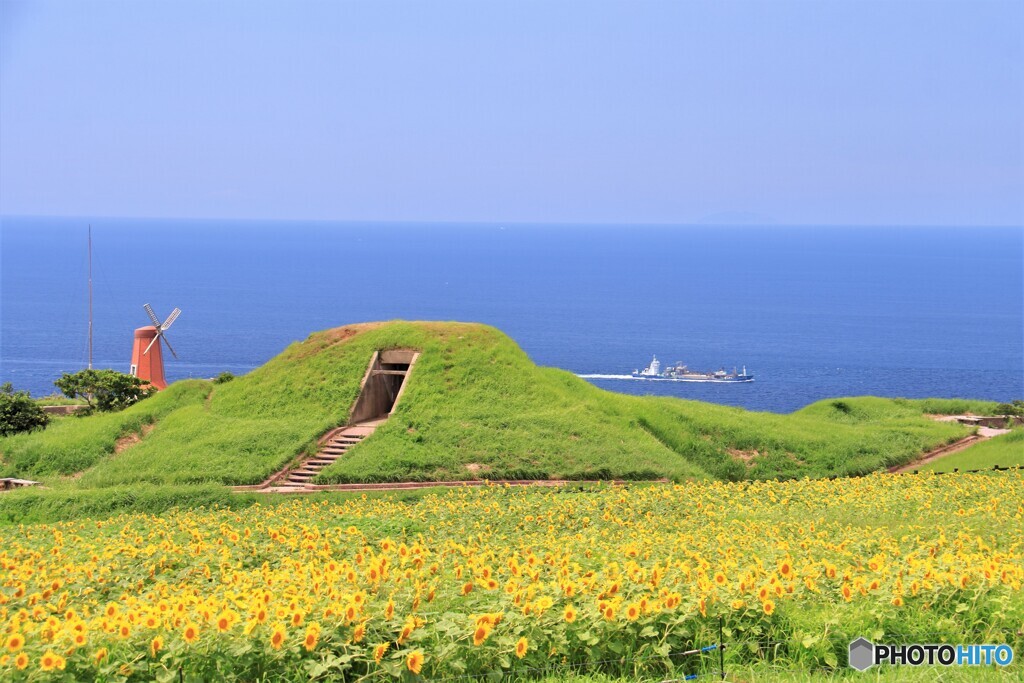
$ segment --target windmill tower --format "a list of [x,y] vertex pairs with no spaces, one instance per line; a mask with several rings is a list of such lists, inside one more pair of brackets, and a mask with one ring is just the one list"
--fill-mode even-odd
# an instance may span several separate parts
[[166,337],[165,332],[182,312],[176,307],[163,323],[158,319],[148,302],[144,307],[154,325],[135,329],[130,374],[148,382],[158,389],[164,389],[167,385],[164,375],[162,352],[158,339],[162,339],[175,358],[178,358]]

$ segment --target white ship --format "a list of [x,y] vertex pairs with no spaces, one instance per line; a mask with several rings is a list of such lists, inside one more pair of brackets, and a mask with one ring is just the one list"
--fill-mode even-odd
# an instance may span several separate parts
[[632,377],[639,379],[702,382],[752,382],[755,376],[748,374],[744,365],[740,373],[734,368],[732,372],[728,374],[723,368],[713,372],[696,371],[689,369],[687,365],[680,361],[662,370],[661,364],[655,356],[647,367],[642,370],[634,370]]

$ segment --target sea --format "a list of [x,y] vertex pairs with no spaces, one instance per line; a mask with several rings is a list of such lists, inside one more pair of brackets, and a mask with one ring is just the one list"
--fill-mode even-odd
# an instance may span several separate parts
[[[824,398],[866,395],[894,397],[962,397],[1007,401],[1024,397],[1024,230],[1009,228],[563,225],[355,223],[6,216],[0,219],[0,380],[39,397],[53,393],[55,378],[87,367],[89,312],[88,232],[91,224],[94,366],[129,371],[134,328],[150,324],[142,305],[149,302],[161,319],[177,306],[183,312],[167,333],[178,359],[165,352],[167,379],[208,378],[225,371],[243,375],[315,331],[357,322],[399,319],[475,321],[493,325],[512,337],[537,364],[605,378],[587,380],[610,391],[680,397],[783,414]],[[665,364],[681,361],[698,370],[746,368],[754,382],[725,384],[638,381],[629,376],[655,356]]]

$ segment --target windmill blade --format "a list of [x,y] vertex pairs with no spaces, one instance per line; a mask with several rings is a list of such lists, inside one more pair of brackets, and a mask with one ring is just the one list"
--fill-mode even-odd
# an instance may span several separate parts
[[181,311],[179,308],[175,308],[172,312],[160,327],[164,331],[168,329],[177,318],[180,315]]
[[155,326],[159,328],[161,324],[159,320],[155,314],[149,303],[144,304],[144,308]]
[[162,335],[162,333],[158,327],[156,334],[143,352],[143,355],[147,354],[151,348],[157,341]]
[[171,352],[174,358],[177,359],[177,354],[171,346],[166,336],[167,335],[160,334],[159,337],[162,338],[167,347]]

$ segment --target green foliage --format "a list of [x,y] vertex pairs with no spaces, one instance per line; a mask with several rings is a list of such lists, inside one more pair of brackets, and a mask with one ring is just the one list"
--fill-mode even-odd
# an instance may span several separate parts
[[995,413],[999,415],[1016,416],[1024,416],[1024,400],[1016,400],[1010,403],[1002,403],[996,406]]
[[14,390],[10,382],[0,385],[0,436],[7,436],[19,433],[45,429],[50,419],[37,403],[32,400],[28,392]]
[[91,490],[67,489],[49,490],[32,487],[10,491],[0,497],[0,525],[23,524],[58,521],[77,518],[103,518],[126,512],[161,514],[176,508],[186,509],[216,505],[244,507],[255,502],[255,496],[233,496],[229,490],[219,485],[181,487],[125,486]]
[[226,383],[232,381],[235,377],[231,372],[226,371],[222,372],[213,380],[215,384],[221,384]]
[[996,402],[970,399],[945,398],[911,399],[893,399],[896,404],[911,408],[923,414],[944,415],[962,415],[966,414],[983,415],[999,415]]
[[53,383],[68,398],[85,400],[89,406],[103,412],[108,412],[121,410],[151,395],[155,390],[148,383],[134,376],[107,369],[99,370],[88,369],[73,373],[65,373]]
[[920,471],[951,472],[955,469],[965,471],[997,467],[1024,466],[1024,428],[1016,428],[1008,434],[998,436],[971,446],[962,450],[921,466]]
[[[0,527],[21,524],[54,523],[75,519],[106,519],[123,513],[166,514],[176,509],[185,510],[218,507],[234,509],[243,509],[257,503],[265,507],[296,502],[294,496],[285,494],[234,493],[220,484],[176,485],[122,485],[92,489],[83,489],[66,482],[58,482],[54,488],[27,487],[15,489],[0,495]],[[448,490],[433,487],[404,491],[338,492],[323,492],[304,496],[303,500],[310,503],[323,502],[335,503],[356,498],[362,500],[386,498],[395,502],[414,502],[428,496],[442,494]],[[381,526],[388,526],[388,522],[382,519]]]
[[143,427],[189,404],[201,404],[209,390],[209,383],[196,380],[189,380],[172,385],[152,398],[115,413],[100,413],[78,419],[55,420],[45,432],[20,434],[0,439],[0,472],[1,476],[42,477],[57,475],[70,475],[85,470],[115,452],[118,439],[129,434],[141,434]]
[[[87,620],[90,649],[68,654],[67,678],[93,680],[92,650],[109,646],[110,666],[142,681],[181,674],[184,680],[309,680],[313,670],[321,680],[402,678],[404,656],[415,649],[427,653],[426,679],[481,678],[588,682],[716,677],[723,658],[729,680],[900,680],[965,680],[938,670],[880,668],[868,674],[851,674],[844,659],[848,643],[862,635],[876,642],[1008,643],[1020,652],[1024,599],[1019,587],[1021,530],[1009,521],[1019,508],[1020,472],[957,477],[869,477],[849,480],[556,489],[487,487],[429,495],[409,502],[349,500],[332,505],[303,497],[252,505],[255,496],[228,497],[221,487],[117,487],[72,498],[24,490],[9,507],[0,496],[0,521],[26,507],[38,513],[95,511],[110,522],[63,522],[0,530],[13,578],[7,592],[10,614],[36,606],[59,619],[70,609]],[[303,615],[301,627],[287,627],[281,650],[269,646],[275,624],[253,625],[246,607],[265,590],[270,618]],[[359,621],[333,617],[337,586],[350,595],[360,589],[366,599]],[[41,629],[26,628],[23,649],[36,661],[53,642]],[[472,645],[474,614],[502,614],[486,643]],[[123,637],[107,633],[98,624],[110,603],[132,627]],[[165,599],[176,609],[174,622],[139,623]],[[207,615],[237,605],[237,623],[216,629]],[[200,640],[187,646],[180,637],[184,623],[201,623]],[[486,589],[475,575],[484,568],[511,591]],[[409,614],[426,619],[406,640],[397,632]],[[367,574],[385,558],[393,573],[379,583]],[[726,650],[680,657],[673,654],[720,642]],[[759,586],[779,588],[768,611],[757,597]],[[48,590],[56,576],[65,595],[39,600],[34,593]],[[530,648],[523,660],[509,656],[519,636],[526,638]],[[393,645],[378,667],[371,657],[375,642]],[[320,671],[343,652],[353,667]],[[300,646],[307,627],[319,635],[314,648]],[[356,555],[372,559],[342,580]],[[595,609],[601,599],[616,607],[611,617]],[[570,604],[578,611],[572,624],[561,615]],[[483,558],[463,576],[466,557]],[[532,594],[541,612],[521,608]],[[356,625],[366,630],[360,644],[353,643]],[[164,647],[157,655],[151,639],[159,634]],[[119,514],[134,504],[146,514]],[[1017,680],[1016,670],[1007,668],[1003,680]],[[629,617],[628,605],[649,605]],[[720,570],[725,583],[710,585]],[[676,606],[661,602],[675,594]]]

